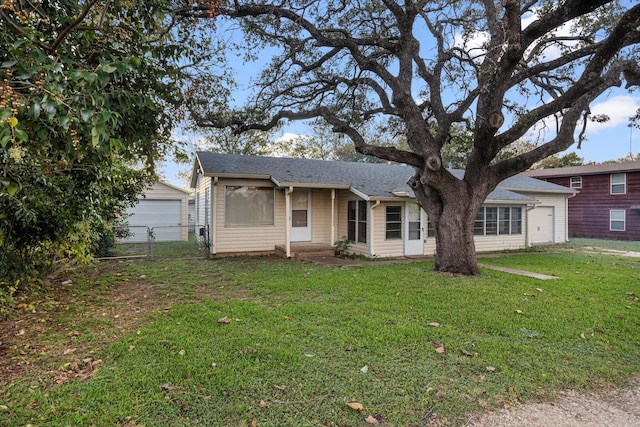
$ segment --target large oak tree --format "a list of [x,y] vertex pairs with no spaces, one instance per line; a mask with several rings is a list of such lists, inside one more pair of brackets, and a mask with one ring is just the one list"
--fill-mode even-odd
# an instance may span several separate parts
[[[302,0],[254,1],[232,0],[196,5],[188,14],[205,18],[237,20],[246,34],[246,45],[270,47],[275,53],[256,83],[255,97],[246,108],[234,115],[214,109],[197,111],[196,118],[213,126],[232,126],[237,131],[271,128],[284,121],[323,118],[336,131],[350,136],[358,152],[413,166],[416,174],[409,181],[419,202],[436,226],[436,268],[440,271],[471,275],[478,273],[473,236],[474,217],[488,195],[501,181],[574,144],[589,118],[589,106],[602,94],[614,87],[636,88],[640,81],[639,53],[640,31],[640,3],[597,0],[434,0],[355,0]],[[374,145],[358,132],[360,122],[386,118],[399,122],[409,148],[405,150],[394,147]],[[453,129],[463,129],[473,136],[463,179],[457,179],[443,164],[441,152],[450,141]],[[553,121],[552,131],[528,151],[500,160],[495,157],[543,122]]]

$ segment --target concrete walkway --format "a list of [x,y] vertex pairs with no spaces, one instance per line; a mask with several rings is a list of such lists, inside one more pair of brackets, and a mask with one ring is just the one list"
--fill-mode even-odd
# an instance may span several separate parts
[[503,267],[496,266],[485,264],[479,264],[480,267],[498,271],[527,277],[533,278],[541,280],[550,280],[559,279],[559,277],[537,273],[514,269]]
[[[433,257],[421,256],[423,257],[406,257],[394,259],[376,261],[376,260],[366,261],[368,260],[357,260],[335,257],[320,257],[308,258],[307,261],[321,265],[339,267],[362,266],[368,265],[371,266],[385,264],[406,263],[423,261],[433,259]],[[494,266],[486,264],[479,264],[480,267],[517,275],[543,280],[552,280],[557,279],[559,277],[520,270],[503,267]]]

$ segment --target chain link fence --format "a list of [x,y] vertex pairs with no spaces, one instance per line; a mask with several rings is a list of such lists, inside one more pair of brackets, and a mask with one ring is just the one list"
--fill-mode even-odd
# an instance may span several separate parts
[[102,259],[129,258],[169,259],[205,257],[209,255],[196,238],[193,227],[186,226],[129,226],[115,228],[116,240],[110,256],[100,258]]

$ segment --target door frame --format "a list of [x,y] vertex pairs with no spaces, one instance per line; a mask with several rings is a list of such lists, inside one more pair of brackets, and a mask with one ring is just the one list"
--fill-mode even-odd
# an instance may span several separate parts
[[[404,219],[405,217],[403,234],[404,254],[405,256],[418,255],[424,255],[424,213],[418,204],[414,202],[406,202],[404,210]],[[419,239],[410,239],[410,223],[416,221],[410,221],[410,209],[414,206],[418,208],[419,216]]]

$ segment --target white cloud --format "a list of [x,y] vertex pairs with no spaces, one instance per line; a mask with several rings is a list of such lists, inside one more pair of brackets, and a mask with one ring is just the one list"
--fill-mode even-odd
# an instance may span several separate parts
[[602,123],[589,123],[589,129],[592,132],[597,132],[606,129],[628,124],[629,117],[633,116],[638,108],[640,108],[640,98],[627,95],[618,95],[607,99],[602,102],[595,104],[591,107],[591,111],[592,115],[598,115],[603,114],[609,116],[609,121]]

